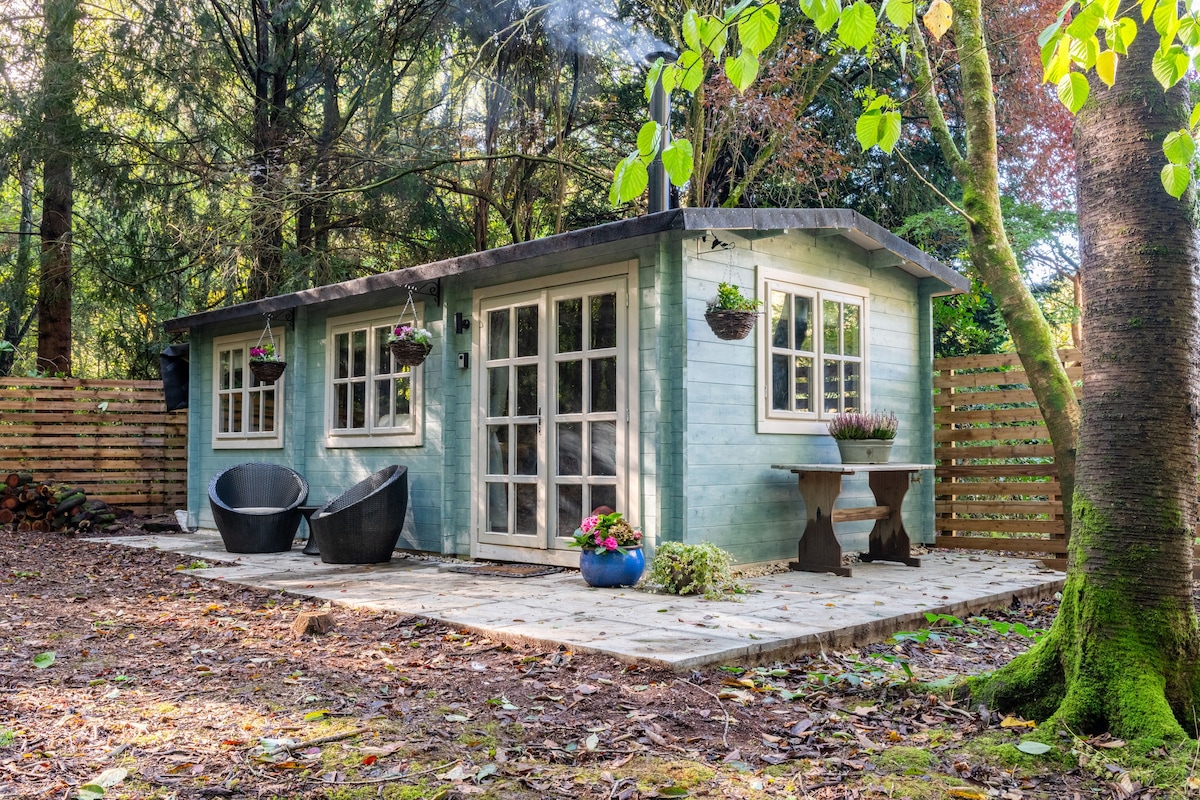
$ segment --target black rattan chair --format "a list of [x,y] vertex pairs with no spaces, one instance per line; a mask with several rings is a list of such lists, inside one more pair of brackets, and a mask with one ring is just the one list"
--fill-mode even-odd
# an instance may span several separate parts
[[324,505],[312,515],[309,521],[311,534],[315,539],[322,561],[337,564],[367,564],[388,562],[401,533],[407,508],[408,496],[407,467],[391,465],[375,473]]
[[245,463],[228,468],[214,477],[209,485],[209,499],[216,524],[227,550],[234,553],[257,553],[282,552],[290,549],[302,517],[299,508],[307,498],[309,487],[303,476],[284,466],[266,463]]

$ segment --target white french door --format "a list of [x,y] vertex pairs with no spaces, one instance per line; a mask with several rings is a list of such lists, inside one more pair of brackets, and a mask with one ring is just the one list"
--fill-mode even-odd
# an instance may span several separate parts
[[629,388],[626,279],[615,278],[491,298],[480,304],[480,357],[474,377],[478,393],[478,427],[475,438],[476,465],[477,555],[554,563],[583,517],[599,506],[627,510]]

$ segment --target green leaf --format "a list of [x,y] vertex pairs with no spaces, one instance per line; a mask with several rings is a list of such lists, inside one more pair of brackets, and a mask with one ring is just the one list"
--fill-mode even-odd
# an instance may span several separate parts
[[914,0],[886,0],[882,10],[889,21],[899,29],[906,29],[912,24],[914,17]]
[[1172,46],[1167,51],[1157,50],[1152,61],[1152,73],[1164,88],[1169,88],[1179,81],[1186,73],[1190,63],[1188,56],[1184,50],[1178,46]]
[[1051,746],[1035,741],[1023,741],[1015,746],[1019,751],[1032,755],[1042,755],[1052,750]]
[[648,175],[646,164],[640,159],[639,154],[635,153],[623,158],[614,171],[613,183],[610,189],[610,201],[614,206],[632,200],[640,195],[646,190],[648,183]]
[[1153,19],[1155,28],[1164,40],[1173,39],[1180,26],[1177,2],[1173,0],[1159,0],[1158,4],[1153,13]]
[[1157,0],[1141,0],[1141,10],[1144,22],[1149,20],[1153,13]]
[[694,153],[692,145],[688,139],[679,138],[670,143],[662,150],[661,159],[664,167],[672,184],[679,186],[683,185],[690,177],[692,173]]
[[740,0],[735,4],[725,9],[723,21],[727,24],[732,24],[739,15],[755,1],[753,0]]
[[856,122],[856,137],[864,153],[879,142],[883,114],[878,111],[871,111],[861,115]]
[[743,48],[737,58],[725,58],[725,72],[727,76],[739,92],[744,92],[754,81],[757,76],[759,68],[759,60],[755,54]]
[[1077,39],[1084,39],[1092,36],[1097,32],[1103,16],[1103,9],[1097,4],[1093,3],[1078,13],[1066,29],[1067,35]]
[[701,50],[700,18],[698,13],[693,9],[689,8],[684,15],[682,22],[682,33],[684,40],[688,47],[694,50]]
[[661,144],[661,138],[662,126],[657,122],[652,120],[645,123],[641,128],[637,137],[637,145],[638,151],[643,157],[652,158],[656,155]]
[[801,9],[814,23],[822,35],[827,34],[839,20],[841,13],[840,0],[800,0]]
[[1051,40],[1056,40],[1062,27],[1061,21],[1058,21],[1044,29],[1040,32],[1037,38],[1038,45],[1044,49]]
[[657,796],[661,797],[680,798],[684,798],[689,796],[689,792],[685,787],[672,785],[661,788],[657,790]]
[[650,101],[655,87],[662,73],[664,66],[664,58],[658,57],[650,66],[647,72],[646,81],[644,88],[644,94],[646,102]]
[[710,18],[700,18],[700,29],[702,40],[702,45],[710,51],[714,58],[719,58],[727,43],[728,37],[728,29],[722,21]]
[[81,785],[77,790],[77,795],[78,800],[101,800],[105,794],[105,788],[93,783]]
[[1087,99],[1090,89],[1087,78],[1078,72],[1071,72],[1060,79],[1057,85],[1057,93],[1060,100],[1073,114],[1078,112]]
[[39,669],[45,669],[51,666],[56,661],[56,653],[53,651],[48,651],[37,654],[32,660],[33,666]]
[[1187,166],[1176,164],[1166,164],[1160,174],[1161,181],[1164,188],[1172,197],[1179,199],[1187,188],[1191,178],[1191,169]]
[[1098,54],[1096,62],[1096,70],[1097,74],[1106,85],[1110,87],[1114,86],[1117,63],[1117,54],[1111,50],[1107,50]]
[[1178,38],[1185,48],[1194,48],[1200,45],[1200,27],[1192,16],[1188,16],[1181,21],[1178,33]]
[[704,80],[705,74],[704,65],[700,53],[694,50],[685,50],[678,59],[677,64],[680,74],[680,86],[683,90],[694,94]]
[[1173,131],[1165,137],[1163,148],[1164,153],[1171,164],[1188,165],[1196,154],[1196,144],[1190,133],[1186,131]]
[[775,3],[766,3],[738,20],[738,33],[739,41],[743,48],[748,49],[756,55],[760,53],[774,41],[779,29],[780,7]]
[[1099,43],[1097,37],[1091,36],[1086,39],[1078,40],[1074,40],[1071,45],[1071,57],[1072,61],[1080,65],[1085,71],[1094,67],[1099,53]]
[[1044,69],[1043,81],[1057,84],[1069,73],[1071,61],[1070,56],[1070,39],[1065,37],[1058,41],[1054,52]]
[[873,39],[877,22],[877,17],[874,9],[863,0],[859,0],[843,11],[837,29],[837,35],[847,45],[857,50],[863,50]]
[[890,154],[900,138],[902,127],[901,114],[897,111],[888,111],[884,113],[877,143],[884,152]]
[[327,709],[320,709],[312,711],[305,714],[303,718],[304,721],[318,721],[328,717],[331,713],[331,711]]
[[1189,121],[1188,125],[1189,129],[1194,129],[1200,122],[1200,101],[1192,109],[1189,117]]
[[1105,38],[1110,48],[1120,55],[1127,55],[1128,49],[1136,37],[1138,30],[1137,22],[1128,17],[1123,17],[1117,21],[1113,27],[1106,31]]

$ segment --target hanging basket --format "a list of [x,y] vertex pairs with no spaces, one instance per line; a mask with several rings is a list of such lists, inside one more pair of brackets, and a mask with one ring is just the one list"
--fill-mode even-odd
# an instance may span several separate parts
[[746,338],[750,333],[759,315],[758,311],[744,311],[721,309],[711,309],[705,313],[705,319],[716,336],[723,340],[740,340]]
[[271,383],[276,381],[283,373],[287,366],[287,362],[283,361],[271,361],[259,360],[261,361],[250,361],[250,370],[260,383]]
[[432,345],[409,340],[398,340],[389,343],[389,347],[398,365],[413,367],[422,364],[432,350]]

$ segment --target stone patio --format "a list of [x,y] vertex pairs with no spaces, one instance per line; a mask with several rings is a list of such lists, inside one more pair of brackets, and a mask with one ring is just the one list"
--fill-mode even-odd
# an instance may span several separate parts
[[1046,597],[1063,588],[1063,574],[1043,568],[1038,561],[943,551],[926,554],[919,569],[880,561],[853,565],[853,578],[796,571],[742,580],[750,591],[729,602],[620,589],[592,589],[574,569],[537,577],[491,577],[451,571],[457,564],[397,555],[389,564],[365,566],[329,565],[299,552],[236,556],[225,551],[218,534],[204,531],[196,533],[98,539],[116,545],[159,549],[228,565],[189,571],[192,576],[326,600],[334,604],[428,617],[495,639],[605,653],[627,662],[654,662],[680,671],[707,665],[765,663],[823,649],[838,649],[884,639],[896,632],[926,627],[926,612],[951,614],[961,619],[983,610]]

